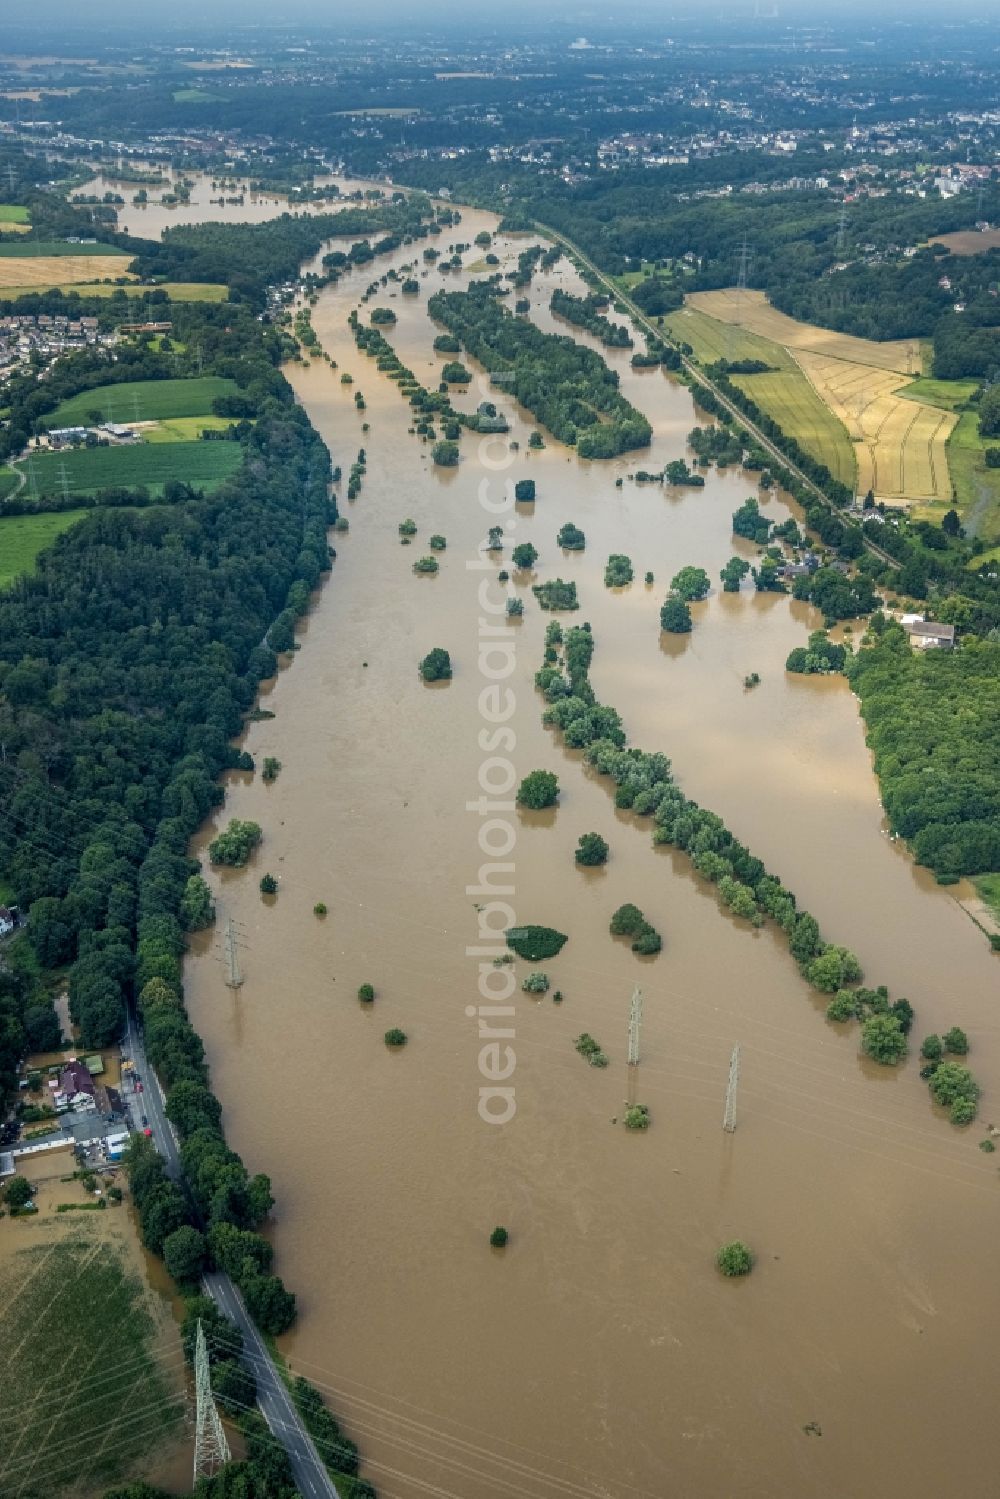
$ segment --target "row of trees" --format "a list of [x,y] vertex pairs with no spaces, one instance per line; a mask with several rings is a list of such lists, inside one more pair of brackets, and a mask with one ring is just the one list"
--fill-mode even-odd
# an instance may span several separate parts
[[[653,820],[653,843],[671,845],[688,854],[697,873],[717,887],[720,902],[737,916],[759,928],[769,919],[786,934],[790,951],[807,982],[820,993],[834,996],[827,1014],[834,1020],[879,1021],[863,1033],[862,1045],[876,1060],[891,1066],[905,1053],[905,1036],[913,1021],[913,1009],[905,999],[890,1003],[887,990],[854,989],[863,976],[858,958],[847,948],[824,940],[815,917],[799,909],[794,895],[726,827],[721,818],[685,796],[674,782],[666,756],[626,747],[626,737],[617,712],[599,703],[588,678],[594,643],[589,627],[572,627],[564,633],[558,624],[546,640],[546,661],[535,679],[549,703],[542,720],[561,729],[566,745],[584,749],[587,762],[615,783],[615,806]],[[636,919],[626,907],[626,925],[620,929]]]

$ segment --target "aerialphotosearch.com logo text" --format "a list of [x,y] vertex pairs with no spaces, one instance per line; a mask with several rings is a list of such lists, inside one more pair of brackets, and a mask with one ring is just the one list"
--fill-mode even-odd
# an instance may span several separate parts
[[[514,752],[517,738],[513,725],[517,697],[508,682],[515,669],[516,630],[507,617],[508,588],[497,580],[498,562],[482,542],[475,558],[466,561],[467,571],[478,574],[478,670],[482,683],[478,698],[479,727],[477,741],[482,757],[478,769],[478,796],[466,802],[466,810],[478,816],[477,844],[481,858],[476,883],[466,886],[466,894],[476,901],[479,940],[466,948],[466,956],[477,961],[478,1003],[466,1006],[466,1016],[478,1022],[478,1114],[485,1123],[501,1126],[514,1118],[517,1106],[513,1078],[516,1067],[514,994],[517,982],[511,964],[496,961],[509,955],[504,933],[517,924],[514,906],[516,823]],[[505,437],[498,435],[481,440],[476,457],[484,473],[476,492],[481,510],[511,539],[516,523],[513,480],[502,477],[514,464],[514,455]],[[489,388],[483,379],[484,399],[489,399]]]

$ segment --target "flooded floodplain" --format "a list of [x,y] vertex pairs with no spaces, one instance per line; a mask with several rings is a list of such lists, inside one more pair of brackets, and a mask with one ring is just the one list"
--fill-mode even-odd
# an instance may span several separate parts
[[[287,370],[298,396],[345,473],[363,445],[368,469],[330,577],[299,633],[300,650],[260,699],[275,718],[248,727],[246,748],[282,761],[274,783],[236,774],[198,853],[228,816],[256,818],[265,835],[251,870],[213,874],[221,921],[235,921],[245,984],[226,989],[216,927],[185,963],[187,1001],[207,1049],[231,1144],[275,1179],[277,1267],[299,1296],[300,1317],[284,1351],[324,1392],[364,1454],[364,1471],[386,1497],[681,1499],[867,1499],[991,1492],[999,1445],[992,1419],[992,1348],[999,1328],[992,1265],[1000,1181],[980,1151],[1000,1060],[996,962],[967,916],[886,837],[862,727],[846,682],[786,678],[783,659],[820,619],[789,597],[711,592],[687,638],[661,637],[657,614],[672,573],[687,562],[717,572],[736,549],[729,517],[751,488],[747,475],[709,473],[704,490],[670,491],[625,477],[681,456],[696,415],[689,392],[659,371],[631,371],[628,352],[607,352],[626,393],[654,424],[651,451],[589,464],[553,440],[529,453],[533,420],[501,392],[473,385],[462,406],[490,396],[509,418],[517,452],[466,434],[458,469],[435,469],[396,386],[356,349],[346,319],[375,275],[420,256],[408,245],[323,291],[311,321],[337,370],[320,361]],[[652,846],[649,832],[543,724],[535,685],[546,623],[529,583],[557,576],[577,581],[581,610],[560,620],[594,627],[594,689],[621,713],[632,743],[668,754],[684,790],[718,812],[817,917],[825,935],[858,951],[868,979],[910,996],[919,1034],[960,1023],[970,1032],[985,1122],[962,1134],[934,1112],[913,1055],[898,1072],[861,1061],[856,1030],[831,1026],[777,933],[729,917],[683,856]],[[516,979],[544,967],[550,992],[512,996],[515,1115],[500,1127],[480,1118],[480,971],[490,813],[479,808],[495,754],[558,773],[562,794],[554,812],[497,814],[514,828],[508,900],[519,922],[550,924],[570,937],[557,959],[515,966]],[[490,525],[500,523],[506,545],[531,540],[541,554],[533,577],[513,576],[526,608],[512,635],[513,750],[483,748],[492,602],[503,599],[478,549]],[[431,271],[411,299],[390,284],[360,310],[391,305],[390,343],[430,389],[440,376],[427,296],[468,278]],[[645,996],[637,1095],[652,1111],[648,1134],[622,1129],[628,1002],[637,983]],[[665,938],[660,956],[641,961],[607,931],[613,909],[635,902]],[[533,280],[531,315],[547,330],[569,331],[547,309],[552,286],[581,287],[566,262]],[[746,1282],[726,1282],[715,1269],[716,1248],[733,1237],[752,1245],[757,1264]],[[735,1135],[720,1128],[730,1052],[739,1041],[743,1056]],[[603,870],[576,868],[573,848],[585,831],[601,832],[612,851]],[[426,686],[416,664],[433,645],[451,651],[454,679]],[[603,586],[608,553],[629,555],[638,580],[623,591]],[[587,1030],[611,1057],[605,1072],[588,1067],[571,1043]],[[448,539],[436,577],[412,573],[433,532]],[[490,215],[467,212],[437,245],[497,227]],[[503,508],[506,480],[532,477],[535,505]],[[561,553],[555,532],[570,519],[587,533],[584,553]],[[526,240],[495,243],[507,271]],[[277,875],[279,895],[262,901],[258,878]],[[502,1253],[487,1244],[495,1223],[511,1233]],[[382,1039],[396,1025],[410,1038],[396,1053]],[[397,526],[411,516],[419,533],[403,547]],[[777,495],[766,503],[775,520],[791,513]]]

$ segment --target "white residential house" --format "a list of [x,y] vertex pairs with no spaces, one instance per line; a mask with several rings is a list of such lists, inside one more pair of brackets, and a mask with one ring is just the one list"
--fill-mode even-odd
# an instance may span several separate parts
[[911,646],[917,650],[938,649],[953,649],[955,641],[955,625],[932,622],[903,615],[901,622],[910,639]]

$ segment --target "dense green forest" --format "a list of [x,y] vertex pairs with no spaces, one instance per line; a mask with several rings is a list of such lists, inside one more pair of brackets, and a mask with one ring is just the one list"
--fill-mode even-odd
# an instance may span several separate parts
[[[209,496],[188,492],[182,503],[138,509],[99,508],[60,537],[28,576],[0,595],[0,800],[0,873],[29,917],[26,931],[8,946],[0,987],[0,1090],[5,1100],[16,1092],[16,1070],[25,1051],[52,1044],[58,1034],[47,975],[58,969],[68,974],[70,1010],[85,1048],[103,1048],[120,1035],[128,1003],[142,1014],[148,1055],[167,1091],[167,1111],[182,1140],[189,1193],[165,1178],[158,1156],[134,1172],[133,1191],[145,1243],[163,1254],[177,1229],[227,1225],[246,1236],[236,1277],[253,1314],[266,1330],[282,1331],[294,1317],[294,1299],[270,1272],[270,1249],[255,1231],[272,1204],[268,1179],[250,1175],[222,1137],[220,1106],[209,1088],[203,1048],[184,1010],[180,976],[197,866],[186,854],[191,835],[223,796],[218,772],[235,762],[230,743],[253,702],[259,681],[275,669],[275,650],[290,646],[294,621],[330,562],[325,530],[337,512],[327,497],[329,457],[275,366],[281,344],[244,309],[220,324],[216,309],[202,304],[187,311],[187,336],[196,334],[212,374],[237,379],[256,420],[243,423],[244,462],[237,474]],[[112,366],[93,351],[66,359],[39,404],[18,387],[14,406],[27,422],[39,420],[58,399],[115,377],[157,378],[159,355],[137,353]]]
[[466,292],[436,292],[427,303],[430,315],[460,340],[469,355],[485,366],[495,384],[501,384],[560,440],[575,446],[582,457],[605,458],[650,444],[651,429],[647,420],[619,393],[617,376],[597,353],[576,343],[572,338],[543,333],[533,324],[510,314],[498,300],[495,285],[479,281]]
[[910,842],[918,861],[947,876],[1000,870],[1000,640],[966,641],[958,652],[913,652],[903,629],[876,617],[874,641],[848,663],[848,676],[861,704],[882,789],[882,797],[892,829]]

